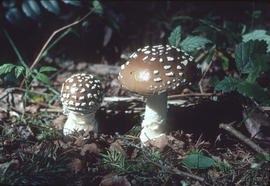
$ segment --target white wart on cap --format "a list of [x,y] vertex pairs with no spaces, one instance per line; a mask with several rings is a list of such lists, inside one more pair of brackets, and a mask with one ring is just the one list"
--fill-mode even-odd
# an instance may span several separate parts
[[75,74],[70,77],[63,83],[61,93],[61,101],[64,107],[64,111],[66,110],[78,112],[83,113],[87,113],[94,112],[99,108],[103,98],[103,91],[102,89],[100,80],[97,80],[93,75],[89,74]]
[[123,87],[124,87],[131,91],[146,95],[153,94],[159,94],[163,92],[169,92],[178,89],[182,89],[189,85],[193,84],[194,74],[194,68],[193,57],[188,54],[180,49],[173,46],[167,45],[158,45],[154,46],[145,46],[144,48],[140,48],[132,54],[127,62],[121,66],[121,70],[118,77]]

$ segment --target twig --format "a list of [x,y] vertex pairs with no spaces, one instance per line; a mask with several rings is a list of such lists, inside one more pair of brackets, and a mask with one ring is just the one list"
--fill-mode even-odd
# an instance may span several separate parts
[[270,111],[270,107],[268,106],[269,107],[265,106],[262,106],[261,109],[263,109],[265,111]]
[[[38,54],[31,66],[30,65],[29,71],[31,71],[35,66],[38,62],[41,56],[45,50],[48,45],[54,37],[55,35],[64,30],[77,24],[81,22],[89,16],[96,8],[95,6],[94,8],[90,10],[92,11],[90,11],[84,16],[80,19],[76,21],[75,21],[72,23],[62,27],[61,28],[54,31],[43,46],[39,53]],[[20,88],[22,88],[24,84],[25,80],[25,78],[21,81]]]
[[[17,91],[26,92],[26,89],[22,88],[14,87],[10,87],[12,88],[7,88],[7,92],[10,93],[12,93],[17,90]],[[41,95],[47,95],[47,93],[43,93],[31,90],[29,90],[29,94],[30,93]]]
[[204,178],[199,176],[197,176],[193,174],[188,173],[177,169],[178,168],[170,169],[155,162],[151,160],[146,156],[144,154],[144,156],[148,161],[157,166],[168,173],[177,175],[181,176],[188,177],[192,178],[201,182],[204,182]]
[[209,53],[208,49],[207,51],[205,51],[202,53],[195,59],[195,63],[197,63]]
[[221,123],[219,126],[219,128],[221,128],[227,131],[245,143],[249,146],[254,150],[259,153],[265,156],[268,156],[268,153],[259,146],[252,141],[241,133],[241,132],[238,131],[231,126],[234,123],[226,124]]
[[33,104],[37,104],[44,107],[52,109],[55,109],[59,111],[60,113],[62,111],[61,107],[56,106],[47,104],[46,103],[38,102],[34,102],[30,101],[29,103]]
[[204,79],[212,64],[215,59],[216,55],[214,54],[212,57],[212,58],[206,69],[203,74],[198,84],[200,89],[200,92],[203,93],[204,93],[202,86],[202,82]]
[[169,101],[170,100],[184,97],[197,97],[195,96],[200,97],[205,97],[218,96],[222,96],[222,93],[191,93],[187,94],[180,94],[172,95],[168,96]]
[[[216,96],[220,96],[223,94],[221,93],[190,93],[186,94],[177,94],[168,96],[168,99],[171,100],[172,100],[185,97],[207,97]],[[114,96],[112,97],[104,97],[104,101],[107,102],[111,102],[128,101],[143,101],[143,97],[120,97]]]
[[181,171],[175,168],[174,169],[170,169],[157,163],[156,162],[149,159],[145,154],[145,153],[149,153],[143,149],[145,148],[140,147],[137,145],[130,142],[123,136],[118,133],[115,133],[115,135],[119,138],[125,143],[142,151],[143,151],[143,156],[150,162],[161,168],[161,169],[166,171],[167,173],[174,174],[181,176],[189,177],[199,181],[202,182],[204,181],[204,178],[188,173]]

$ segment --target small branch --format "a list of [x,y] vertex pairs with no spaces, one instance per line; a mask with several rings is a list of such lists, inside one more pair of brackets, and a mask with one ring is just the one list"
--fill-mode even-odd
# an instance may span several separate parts
[[232,123],[230,124],[221,124],[220,123],[219,128],[221,128],[227,131],[245,143],[249,146],[254,150],[259,153],[265,156],[268,156],[268,153],[259,146],[252,141],[241,133],[235,129],[231,126],[232,124]]
[[261,109],[263,109],[265,111],[270,111],[270,107],[268,106],[269,107],[265,106],[262,106]]
[[195,96],[200,97],[205,97],[218,96],[222,96],[222,93],[190,93],[186,94],[180,94],[172,95],[168,96],[169,101],[170,100],[184,97],[197,97]]
[[209,52],[208,50],[203,52],[195,59],[195,63],[197,63],[206,56]]
[[[91,11],[90,11],[84,16],[80,19],[76,21],[75,21],[72,23],[62,27],[61,28],[54,31],[43,46],[41,50],[40,51],[32,64],[29,69],[30,72],[35,66],[38,62],[43,53],[51,41],[54,37],[55,35],[64,30],[77,24],[81,22],[89,16],[96,8],[95,6]],[[21,81],[20,88],[22,88],[24,84],[25,80],[25,78]]]
[[201,182],[204,182],[204,178],[202,177],[191,174],[177,169],[178,168],[170,169],[155,162],[151,160],[147,157],[144,154],[144,156],[148,161],[157,166],[168,173],[177,175],[185,177],[189,177],[193,179],[197,180]]
[[211,66],[216,57],[216,56],[215,52],[214,55],[213,55],[211,60],[203,74],[198,84],[200,89],[200,92],[203,93],[204,93],[202,86],[202,81],[203,81]]

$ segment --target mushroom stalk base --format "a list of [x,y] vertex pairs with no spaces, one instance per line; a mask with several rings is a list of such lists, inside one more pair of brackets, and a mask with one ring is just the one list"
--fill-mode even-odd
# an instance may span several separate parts
[[76,130],[77,131],[84,130],[84,131],[88,130],[96,132],[98,131],[98,124],[95,118],[95,113],[91,113],[87,114],[78,113],[71,111],[68,114],[68,118],[64,126],[63,131],[64,135],[68,135],[72,133]]
[[141,142],[143,143],[149,140],[159,137],[163,135],[167,132],[167,93],[165,92],[158,95],[154,95],[147,97],[146,103],[145,114],[144,119],[142,123],[142,129],[140,137]]

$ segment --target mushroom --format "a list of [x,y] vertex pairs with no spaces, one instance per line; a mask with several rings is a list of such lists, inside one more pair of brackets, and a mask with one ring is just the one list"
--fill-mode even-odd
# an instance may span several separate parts
[[64,135],[70,134],[76,130],[88,130],[96,132],[98,131],[98,124],[95,118],[95,114],[101,103],[103,99],[103,91],[100,80],[97,80],[93,75],[89,74],[75,74],[70,77],[62,84],[61,97],[61,101],[63,105],[63,113],[69,116],[64,126],[63,131]]
[[158,138],[163,135],[168,131],[167,120],[167,97],[168,93],[178,90],[182,90],[193,83],[194,77],[194,66],[193,57],[180,49],[169,45],[157,45],[155,46],[145,46],[144,48],[140,48],[130,56],[127,62],[121,66],[118,78],[123,87],[129,90],[145,96],[146,100],[146,105],[144,118],[142,122],[142,130],[140,135],[140,139],[143,144],[150,139]]

